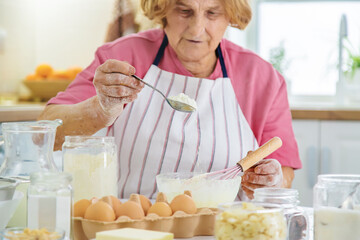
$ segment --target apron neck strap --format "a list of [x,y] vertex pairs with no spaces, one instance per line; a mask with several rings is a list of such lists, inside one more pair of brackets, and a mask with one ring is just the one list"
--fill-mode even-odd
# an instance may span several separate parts
[[168,39],[166,34],[165,34],[162,42],[160,47],[158,51],[155,59],[153,63],[153,65],[159,66],[158,65],[164,53],[165,49],[168,44]]
[[221,49],[220,44],[219,44],[216,50],[216,54],[219,59],[223,75],[224,78],[227,78],[228,76],[226,68],[225,63]]
[[[168,44],[168,39],[166,35],[165,33],[163,40],[155,58],[152,64],[158,66],[159,63],[164,53],[165,49]],[[219,59],[223,75],[224,78],[227,78],[228,76],[221,49],[220,45],[220,43],[215,51],[216,55]]]

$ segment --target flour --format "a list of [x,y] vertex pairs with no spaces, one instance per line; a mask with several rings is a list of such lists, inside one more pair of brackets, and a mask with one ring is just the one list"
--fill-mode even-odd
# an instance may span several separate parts
[[72,184],[74,191],[74,200],[75,202],[81,199],[90,199],[94,197],[100,198],[104,196],[111,195],[117,196],[117,173],[118,169],[115,155],[105,154],[102,153],[97,155],[85,154],[76,154],[66,153],[64,156],[64,171],[73,174],[73,180]]
[[195,100],[190,98],[190,97],[184,94],[185,93],[181,93],[175,96],[171,96],[167,98],[169,99],[189,105],[195,109],[197,109],[197,105]]

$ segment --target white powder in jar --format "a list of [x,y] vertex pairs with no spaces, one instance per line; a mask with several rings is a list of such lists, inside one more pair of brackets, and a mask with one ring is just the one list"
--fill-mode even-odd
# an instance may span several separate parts
[[190,98],[190,97],[184,94],[185,93],[181,93],[175,96],[173,96],[167,97],[170,99],[175,101],[184,103],[191,106],[192,107],[196,110],[197,109],[197,105],[195,100]]
[[100,198],[109,195],[117,196],[117,174],[118,170],[116,156],[108,154],[100,154],[96,155],[86,154],[74,154],[66,153],[64,156],[64,171],[72,174],[73,178],[72,184],[74,193],[74,202],[75,202],[81,199],[90,199],[94,197]]

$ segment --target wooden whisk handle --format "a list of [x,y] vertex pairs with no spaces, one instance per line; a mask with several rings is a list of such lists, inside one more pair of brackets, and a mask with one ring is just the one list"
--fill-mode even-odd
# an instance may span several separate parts
[[258,162],[266,157],[282,146],[282,140],[278,137],[274,137],[257,149],[255,151],[251,152],[237,163],[242,169],[243,173],[245,171],[254,165]]

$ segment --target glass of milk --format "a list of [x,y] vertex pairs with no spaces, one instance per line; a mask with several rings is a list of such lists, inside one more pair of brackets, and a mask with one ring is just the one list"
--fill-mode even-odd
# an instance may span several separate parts
[[[360,235],[360,187],[358,187],[360,182],[360,175],[319,175],[317,184],[314,187],[314,240],[337,240],[341,239],[352,240],[358,240]],[[351,207],[343,204],[351,193],[353,193]]]

